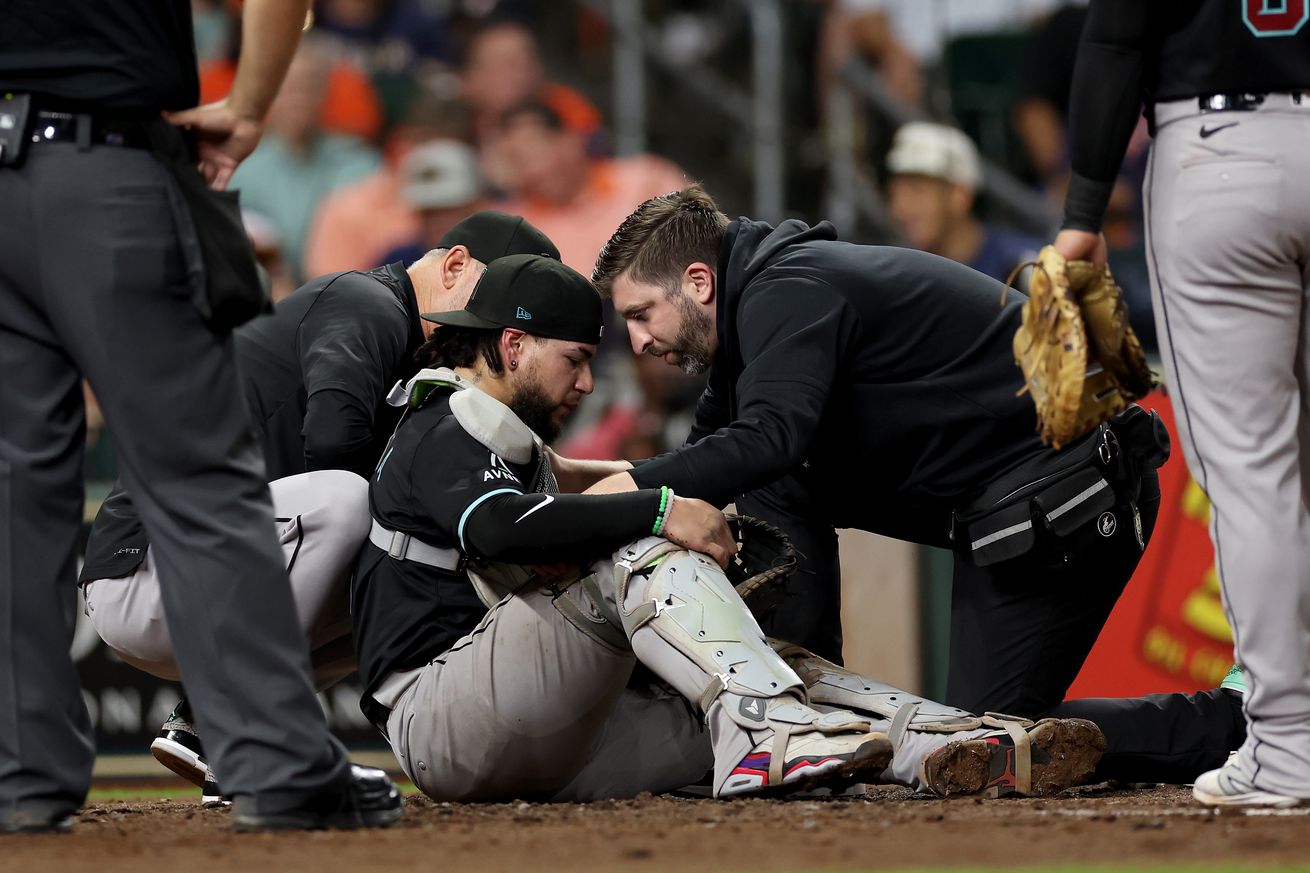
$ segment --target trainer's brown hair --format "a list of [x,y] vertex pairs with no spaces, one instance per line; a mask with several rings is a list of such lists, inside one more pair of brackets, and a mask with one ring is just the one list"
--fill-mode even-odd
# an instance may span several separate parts
[[701,185],[694,184],[686,188],[644,201],[618,228],[600,252],[591,280],[603,297],[611,296],[613,279],[626,271],[634,281],[659,285],[670,295],[678,289],[680,277],[687,266],[697,261],[716,266],[722,241],[729,220]]

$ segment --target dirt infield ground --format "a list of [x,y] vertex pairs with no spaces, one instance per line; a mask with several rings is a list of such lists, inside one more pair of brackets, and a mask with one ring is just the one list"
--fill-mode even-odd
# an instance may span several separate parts
[[1195,807],[1186,788],[1115,792],[1103,787],[1056,799],[991,802],[925,800],[898,789],[879,790],[868,799],[717,802],[660,797],[583,805],[452,805],[410,797],[406,817],[389,831],[240,835],[227,831],[228,813],[202,811],[191,800],[92,801],[80,815],[72,835],[4,838],[0,843],[0,870],[30,873],[114,873],[118,871],[177,871],[358,873],[369,870],[506,871],[751,871],[801,871],[958,866],[1003,868],[1020,865],[1097,866],[1137,869],[1162,865],[1310,865],[1310,808],[1259,814],[1215,814]]

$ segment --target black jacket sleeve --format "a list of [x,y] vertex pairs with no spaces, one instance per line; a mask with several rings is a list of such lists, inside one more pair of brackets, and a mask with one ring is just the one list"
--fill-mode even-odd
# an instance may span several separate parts
[[464,531],[464,543],[469,555],[475,558],[521,564],[562,563],[614,551],[633,540],[651,534],[658,512],[661,493],[657,490],[643,490],[610,495],[520,494],[499,494],[481,503],[468,518]]
[[814,432],[822,416],[837,370],[857,334],[857,315],[841,295],[819,278],[779,271],[774,276],[759,275],[746,290],[738,310],[735,328],[744,368],[735,385],[737,413],[731,423],[694,443],[634,468],[632,475],[639,487],[670,486],[678,495],[697,497],[722,507],[739,495],[770,483],[804,461]]
[[696,404],[693,425],[686,442],[691,445],[713,432],[731,423],[731,416],[725,387],[720,384],[716,386],[717,378],[711,373],[711,379]]
[[1092,0],[1078,51],[1070,97],[1069,137],[1071,145],[1071,175],[1062,228],[1098,232],[1120,167],[1143,104],[1146,58],[1153,49],[1149,10],[1154,4],[1140,0]]
[[299,353],[307,399],[303,431],[306,470],[333,469],[351,470],[368,479],[376,458],[372,457],[374,418],[388,389],[387,374],[396,372],[406,351],[407,321],[399,302],[356,295],[326,293],[308,314],[298,335]]

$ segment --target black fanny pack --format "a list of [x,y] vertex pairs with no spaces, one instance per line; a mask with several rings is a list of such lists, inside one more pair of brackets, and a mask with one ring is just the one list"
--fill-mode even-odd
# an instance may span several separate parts
[[1132,505],[1140,545],[1144,546],[1135,507],[1142,475],[1161,466],[1170,456],[1169,434],[1158,414],[1134,405],[1080,440],[1058,452],[1051,450],[997,478],[953,512],[950,535],[957,551],[967,554],[976,566],[987,566],[1027,554],[1044,538],[1062,539],[1120,503]]
[[270,292],[260,274],[249,238],[244,228],[237,191],[218,191],[211,189],[197,168],[194,155],[182,133],[167,122],[157,121],[146,126],[152,151],[171,176],[194,225],[194,242],[200,268],[192,290],[193,302],[210,328],[217,333],[225,333],[257,316],[272,311]]

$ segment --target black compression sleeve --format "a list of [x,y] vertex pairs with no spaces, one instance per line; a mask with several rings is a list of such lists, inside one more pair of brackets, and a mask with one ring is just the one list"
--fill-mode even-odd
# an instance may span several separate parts
[[1113,186],[1142,106],[1145,59],[1150,48],[1149,3],[1138,0],[1092,0],[1079,47],[1070,98],[1071,179],[1066,200],[1063,228],[1099,232]]
[[523,564],[548,564],[575,561],[614,551],[630,541],[652,533],[660,503],[660,490],[655,489],[604,495],[543,494],[539,493],[499,495],[483,502],[468,519],[463,532],[463,543],[468,554],[475,558]]

